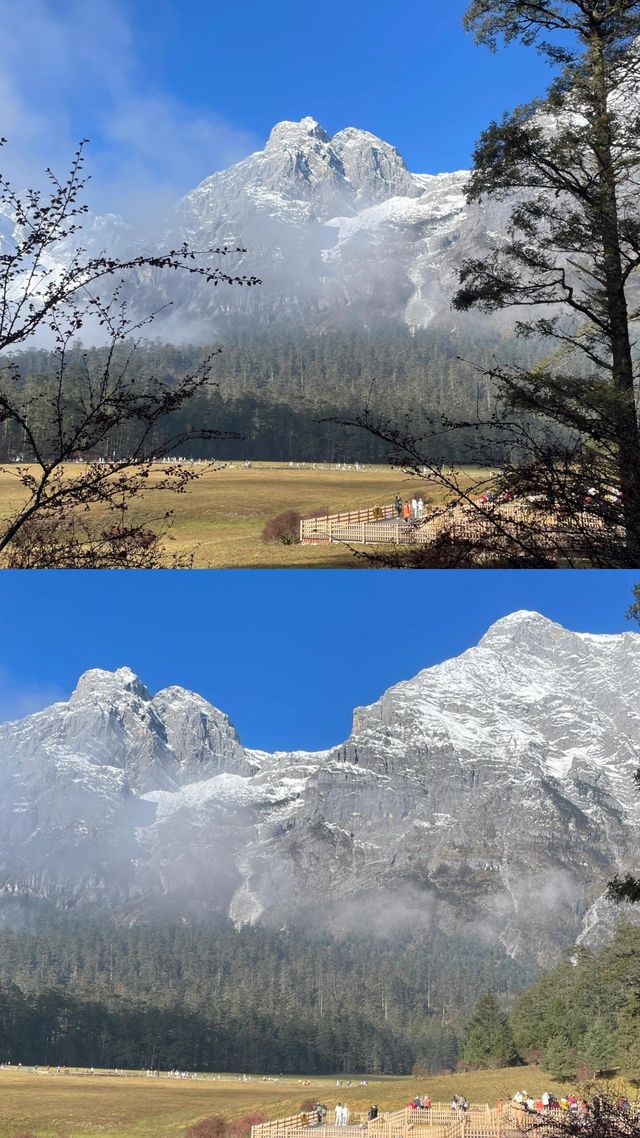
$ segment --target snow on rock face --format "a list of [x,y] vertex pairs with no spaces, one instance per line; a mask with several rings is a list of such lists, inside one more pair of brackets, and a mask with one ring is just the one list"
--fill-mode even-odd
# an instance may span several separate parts
[[323,921],[358,922],[375,898],[393,898],[394,921],[419,904],[436,926],[496,938],[515,955],[549,963],[560,948],[578,938],[594,942],[606,935],[613,916],[601,896],[616,869],[633,865],[640,812],[632,781],[640,745],[640,635],[601,636],[571,632],[535,613],[520,612],[497,621],[476,646],[393,687],[371,706],[355,710],[353,731],[344,744],[319,753],[246,752],[228,718],[197,695],[174,686],[152,696],[131,670],[86,672],[70,700],[0,729],[0,888],[7,882],[37,897],[146,912],[163,903],[181,912],[225,911],[238,921],[296,919],[296,914],[322,911]]
[[[42,752],[44,756],[60,751],[72,754],[86,763],[125,770],[127,784],[135,794],[157,787],[169,787],[226,769],[250,770],[234,729],[227,717],[198,696],[178,688],[167,689],[153,698],[135,674],[127,667],[113,672],[92,669],[82,676],[68,704],[59,704],[24,721],[13,734],[12,743],[22,753]],[[0,747],[3,731],[0,727]]]
[[[209,178],[184,199],[181,206],[184,226],[201,241],[216,245],[232,237],[248,248],[242,264],[263,278],[267,288],[253,298],[260,319],[276,305],[278,314],[302,319],[321,310],[327,317],[351,311],[354,319],[370,319],[376,312],[418,328],[445,312],[450,321],[450,299],[456,285],[459,262],[479,245],[486,248],[487,224],[499,230],[504,209],[484,206],[482,211],[466,209],[463,193],[467,173],[436,176],[411,174],[397,148],[367,131],[348,126],[331,138],[315,119],[305,118],[298,123],[285,122],[275,125],[265,148],[232,167]],[[189,310],[210,314],[211,291],[195,290]]]
[[135,674],[126,667],[112,673],[97,669],[84,673],[68,703],[59,703],[20,722],[0,725],[0,859],[11,879],[41,881],[36,892],[46,897],[79,889],[87,898],[125,896],[135,889],[136,868],[143,856],[136,830],[152,823],[156,806],[142,797],[150,788],[176,789],[181,783],[228,770],[251,771],[229,719],[199,697],[180,689],[169,689],[153,698]]
[[[484,257],[506,239],[513,203],[488,198],[477,205],[465,202],[468,171],[424,175],[409,171],[396,147],[365,130],[347,126],[332,137],[313,117],[276,123],[263,149],[210,176],[178,202],[165,219],[156,243],[163,251],[186,240],[195,248],[239,247],[247,249],[226,268],[263,279],[259,289],[213,289],[194,276],[141,273],[134,278],[130,299],[141,316],[171,303],[176,307],[158,319],[177,319],[181,337],[206,338],[225,334],[233,317],[252,326],[285,320],[321,329],[343,324],[372,326],[379,317],[416,329],[445,318],[448,326],[472,328],[490,319],[502,327],[512,327],[512,314],[452,313],[451,299],[459,284],[459,270],[465,260]],[[108,250],[121,256],[143,251],[130,227],[120,217],[87,217],[82,240],[91,252]],[[47,267],[60,273],[72,246],[63,241]],[[14,228],[5,214],[0,214],[0,246],[11,247]],[[638,106],[635,89],[627,101],[631,108]],[[156,244],[152,236],[145,240],[144,252]]]
[[[296,198],[311,203],[311,211],[304,215],[306,221],[326,219],[342,205],[351,212],[399,194],[417,197],[423,189],[410,173],[396,148],[367,132],[349,128],[331,138],[315,119],[307,117],[298,122],[281,121],[273,129],[265,148],[225,171],[208,178],[183,201],[184,208],[202,221],[222,202],[230,215],[238,211],[240,199],[249,197],[255,209],[265,204],[277,212],[280,203]],[[286,224],[292,218],[286,211],[282,219]]]
[[151,696],[143,684],[131,669],[124,667],[112,672],[101,669],[93,669],[89,670],[81,676],[71,697],[71,702],[77,703],[83,700],[98,700],[103,694],[106,699],[117,698],[120,693],[130,693],[144,701],[149,701]]
[[310,116],[305,116],[299,122],[284,120],[275,125],[271,132],[266,149],[279,147],[286,145],[300,146],[306,139],[311,138],[319,140],[324,143],[330,143],[330,137],[315,119]]
[[179,781],[184,783],[201,777],[203,771],[212,772],[232,771],[244,774],[252,773],[252,765],[248,762],[235,730],[228,717],[197,695],[175,686],[160,691],[152,700],[152,709],[163,724],[168,745],[176,757]]
[[[465,172],[438,175],[412,174],[394,145],[365,130],[347,126],[332,137],[314,118],[306,117],[297,122],[276,123],[265,146],[227,169],[212,174],[185,196],[166,217],[156,245],[163,250],[187,240],[194,248],[243,247],[246,253],[235,256],[230,270],[260,277],[264,283],[258,290],[212,289],[199,280],[179,274],[139,274],[133,278],[130,298],[135,310],[145,315],[171,300],[176,316],[162,315],[159,319],[179,319],[182,336],[186,325],[192,338],[223,334],[232,317],[259,323],[277,320],[310,322],[314,328],[334,326],[336,322],[368,324],[378,316],[417,328],[444,316],[451,324],[451,296],[457,285],[457,271],[463,259],[485,252],[497,234],[504,233],[509,213],[508,205],[485,202],[481,208],[467,206],[464,199]],[[131,228],[116,216],[87,217],[82,242],[94,253],[105,248],[120,256],[144,251]],[[71,250],[67,241],[53,252],[52,271],[62,271]],[[0,241],[13,238],[11,220],[0,216]],[[156,243],[150,234],[144,241],[145,253]]]
[[341,160],[345,175],[354,187],[357,202],[369,204],[402,195],[412,198],[420,196],[421,188],[407,168],[403,158],[394,146],[381,140],[369,132],[352,128],[347,128],[338,132],[331,141],[332,148]]

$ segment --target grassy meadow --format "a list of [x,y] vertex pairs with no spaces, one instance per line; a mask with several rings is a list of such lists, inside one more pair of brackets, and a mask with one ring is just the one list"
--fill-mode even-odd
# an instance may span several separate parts
[[[161,517],[165,510],[175,510],[174,522],[167,536],[166,546],[169,553],[193,554],[196,568],[350,568],[362,566],[350,551],[339,545],[305,546],[262,543],[260,535],[266,521],[287,510],[294,510],[301,514],[326,506],[332,512],[387,504],[398,494],[405,498],[418,492],[435,504],[446,499],[446,493],[388,466],[366,467],[360,470],[315,469],[310,464],[296,469],[285,465],[255,464],[251,469],[236,464],[220,470],[208,469],[180,495],[163,492],[151,495],[131,509],[131,517]],[[21,490],[14,475],[0,470],[0,517],[7,517],[19,503]],[[469,469],[464,475],[470,481],[478,476],[478,471]]]
[[275,1082],[252,1075],[245,1082],[231,1076],[200,1076],[195,1080],[151,1078],[134,1074],[117,1076],[73,1072],[67,1075],[50,1071],[0,1069],[0,1138],[13,1138],[31,1133],[36,1138],[89,1138],[98,1134],[106,1138],[182,1138],[187,1127],[202,1118],[216,1113],[232,1119],[254,1110],[263,1110],[270,1119],[296,1113],[304,1099],[319,1098],[332,1110],[336,1101],[346,1101],[353,1112],[365,1112],[373,1101],[383,1110],[400,1108],[418,1093],[429,1093],[433,1101],[448,1102],[454,1093],[465,1094],[471,1102],[493,1104],[524,1086],[531,1094],[540,1094],[545,1087],[559,1091],[561,1087],[536,1069],[515,1068],[422,1078],[408,1077],[368,1077],[368,1086],[359,1086],[361,1076],[352,1076],[353,1086],[347,1087],[344,1075],[338,1088],[335,1077],[282,1078]]

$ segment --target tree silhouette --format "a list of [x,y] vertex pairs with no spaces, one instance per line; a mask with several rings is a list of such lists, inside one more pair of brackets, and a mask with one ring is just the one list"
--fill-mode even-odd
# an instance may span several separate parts
[[[494,50],[500,40],[536,47],[558,72],[545,97],[519,107],[488,127],[479,139],[466,192],[469,203],[504,200],[511,208],[509,224],[486,256],[464,262],[454,308],[492,313],[508,309],[517,314],[516,334],[548,353],[535,364],[478,366],[478,373],[495,395],[495,409],[464,421],[435,417],[427,431],[415,437],[405,424],[390,424],[365,411],[354,422],[388,442],[391,460],[447,489],[448,497],[463,506],[483,531],[478,564],[640,566],[640,437],[634,390],[637,374],[633,353],[634,285],[640,263],[640,119],[636,93],[640,70],[640,3],[636,0],[472,0],[464,22],[478,42]],[[467,449],[468,462],[489,461],[494,470],[469,484],[434,456],[442,440],[459,432],[476,432]],[[494,501],[477,501],[490,486]]]
[[[1,469],[15,480],[17,504],[0,525],[0,551],[6,564],[155,565],[159,551],[147,525],[129,521],[128,512],[132,502],[151,491],[183,492],[198,471],[174,460],[188,440],[228,437],[211,423],[171,433],[171,416],[209,385],[211,356],[176,379],[166,380],[151,367],[142,373],[134,366],[143,333],[158,313],[130,316],[131,299],[141,274],[176,272],[198,277],[214,287],[223,284],[251,285],[259,283],[255,277],[228,275],[220,263],[232,250],[225,248],[194,250],[186,244],[162,252],[117,258],[105,252],[90,256],[79,241],[87,206],[82,200],[86,184],[83,141],[76,152],[69,174],[62,182],[48,169],[49,189],[17,192],[6,177],[0,175],[0,213],[11,220],[12,236],[0,247],[0,423],[17,428],[21,442],[16,462]],[[31,346],[35,334],[45,335],[55,348],[56,366],[55,383],[26,382],[16,349]],[[73,352],[83,330],[96,326],[106,342],[106,350],[98,356]],[[127,427],[127,451],[121,455],[112,444],[119,428]]]

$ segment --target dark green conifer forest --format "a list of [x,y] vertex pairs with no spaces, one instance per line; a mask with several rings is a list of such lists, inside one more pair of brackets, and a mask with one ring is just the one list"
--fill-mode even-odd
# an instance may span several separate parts
[[416,1064],[429,1071],[454,1069],[459,1053],[458,1033],[478,993],[491,985],[506,1002],[531,977],[497,948],[480,947],[469,940],[438,935],[423,939],[375,940],[355,934],[336,936],[225,925],[198,928],[163,924],[119,928],[112,925],[61,920],[46,931],[0,933],[0,1060],[25,1063],[201,1069],[219,1071],[326,1073],[336,1072],[407,1073]]
[[[354,330],[309,335],[298,329],[230,338],[212,361],[211,386],[185,403],[169,424],[175,435],[205,425],[240,437],[192,442],[185,450],[185,457],[226,460],[339,462],[346,461],[377,462],[386,460],[387,445],[368,433],[330,420],[354,417],[368,406],[388,420],[418,433],[428,430],[430,419],[444,413],[450,418],[465,420],[491,412],[492,398],[489,381],[467,361],[486,363],[493,358],[498,340],[495,336],[475,337],[472,341],[445,329],[412,333],[395,325],[378,331]],[[169,384],[204,360],[212,348],[154,342],[139,345],[131,374],[142,387],[151,375]],[[13,354],[24,403],[29,403],[29,392],[54,383],[57,362],[54,354],[43,350],[28,350]],[[77,346],[66,357],[66,385],[71,399],[75,380],[80,391],[87,375],[98,371],[103,349]],[[474,430],[445,433],[430,449],[444,460],[469,461],[469,448],[478,455]],[[18,425],[7,419],[0,425],[0,461],[30,458]],[[103,447],[104,457],[127,456],[133,427],[124,420]],[[521,343],[499,340],[502,356],[524,352]],[[40,398],[31,413],[46,414],[48,404]],[[132,347],[126,342],[117,348],[124,356]]]
[[612,942],[599,949],[575,948],[553,969],[535,977],[499,949],[439,933],[378,940],[359,934],[335,935],[244,926],[238,930],[229,923],[198,927],[170,923],[123,926],[54,916],[46,928],[0,931],[0,1061],[109,1067],[205,1070],[224,1072],[322,1074],[340,1072],[403,1074],[415,1068],[432,1073],[456,1069],[459,1063],[472,1069],[538,1061],[546,1074],[569,1079],[615,1073],[640,1081],[640,929],[622,923]]

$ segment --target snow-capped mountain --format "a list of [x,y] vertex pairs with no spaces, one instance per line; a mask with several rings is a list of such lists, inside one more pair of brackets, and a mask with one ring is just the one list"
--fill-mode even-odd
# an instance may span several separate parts
[[180,203],[182,234],[196,247],[241,244],[248,251],[240,260],[241,269],[263,278],[259,289],[243,294],[233,289],[221,298],[205,288],[186,289],[180,298],[193,322],[205,321],[222,330],[229,303],[265,321],[298,319],[318,328],[337,321],[370,322],[381,317],[421,328],[442,315],[451,321],[451,298],[457,284],[457,270],[463,258],[492,241],[489,232],[507,223],[503,205],[481,210],[466,205],[463,192],[467,174],[418,175],[410,172],[397,148],[366,131],[346,127],[331,138],[316,120],[308,116],[299,122],[282,122],[274,126],[266,146],[229,169],[209,177]]
[[612,924],[615,910],[602,897],[613,872],[636,865],[640,804],[632,784],[640,746],[640,634],[592,635],[571,632],[534,613],[519,612],[498,621],[474,648],[391,688],[372,706],[356,709],[350,739],[329,751],[268,754],[244,749],[227,717],[197,696],[173,686],[153,697],[130,670],[86,672],[69,701],[0,728],[0,911],[11,921],[18,908],[45,900],[56,906],[106,910],[121,919],[138,919],[160,910],[184,917],[225,912],[237,921],[321,920],[325,926],[381,929],[432,926],[500,942],[512,955],[546,962],[575,939],[598,940]]
[[[365,130],[348,127],[330,137],[316,120],[307,116],[299,122],[280,122],[274,127],[264,149],[211,176],[183,198],[155,231],[142,237],[116,215],[86,216],[82,232],[53,251],[47,264],[52,272],[62,271],[75,240],[91,253],[106,251],[115,255],[166,250],[186,241],[197,250],[226,246],[246,249],[246,253],[212,260],[227,272],[262,278],[259,288],[211,287],[198,278],[144,271],[136,277],[130,296],[137,317],[158,310],[164,336],[191,339],[220,337],[248,317],[251,325],[299,323],[316,330],[348,324],[371,326],[383,319],[419,329],[442,317],[451,324],[478,318],[451,313],[451,299],[458,282],[457,271],[463,259],[488,248],[505,229],[510,210],[500,203],[468,206],[463,195],[467,172],[427,175],[410,173],[398,149]],[[11,219],[0,214],[0,238],[11,244]]]

